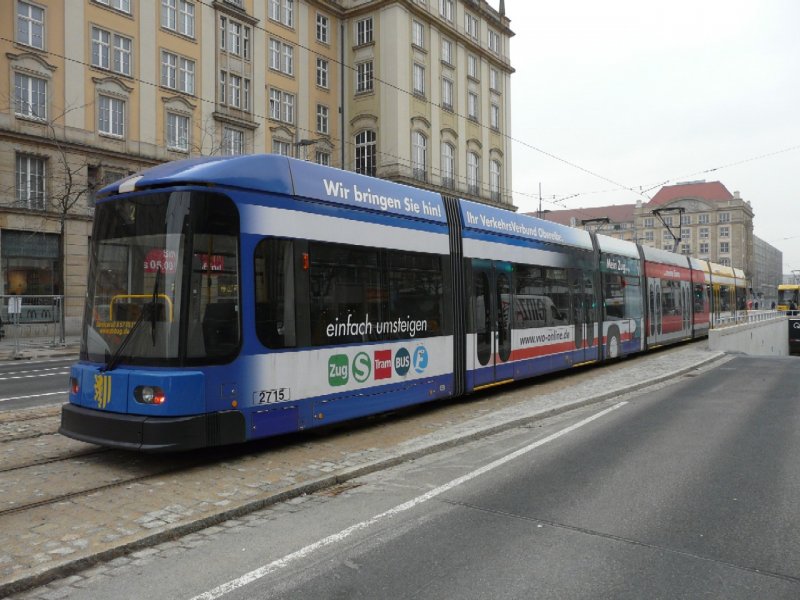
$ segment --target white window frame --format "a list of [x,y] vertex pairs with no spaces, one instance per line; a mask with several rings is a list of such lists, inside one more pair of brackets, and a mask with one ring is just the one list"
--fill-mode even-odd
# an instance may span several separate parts
[[721,212],[719,213],[718,222],[721,223],[730,223],[731,219],[731,216],[729,212]]
[[494,91],[499,93],[501,91],[500,86],[500,71],[493,67],[489,67],[489,85],[490,89]]
[[474,151],[467,151],[467,189],[468,193],[475,195],[479,194],[480,178],[480,157]]
[[320,13],[316,13],[316,38],[318,42],[325,44],[329,44],[329,20],[328,16]]
[[316,117],[316,129],[318,133],[323,134],[329,134],[329,108],[326,106],[321,104],[317,104]]
[[127,14],[131,14],[131,5],[130,0],[94,0],[97,2],[119,11]]
[[244,131],[223,125],[221,152],[224,155],[231,156],[244,154],[244,150],[245,136]]
[[331,156],[329,152],[321,150],[316,150],[315,157],[315,162],[322,165],[329,166],[331,165]]
[[167,133],[166,137],[167,147],[170,150],[182,152],[189,152],[190,144],[191,118],[187,115],[167,111]]
[[452,59],[452,55],[453,43],[448,39],[442,37],[442,53],[441,60],[445,63],[449,65],[453,65]]
[[16,4],[16,42],[35,48],[44,49],[45,37],[45,9],[32,3],[18,0]]
[[356,93],[364,93],[373,91],[374,69],[373,61],[371,60],[361,62],[356,64]]
[[467,54],[467,76],[473,79],[479,80],[479,60],[477,56],[472,54]]
[[195,25],[195,17],[194,4],[187,0],[162,0],[161,5],[161,26],[169,30],[194,39]]
[[442,108],[446,110],[452,111],[454,108],[453,100],[454,94],[454,82],[446,77],[442,77]]
[[325,89],[329,89],[329,75],[328,71],[329,63],[327,59],[317,57],[316,62],[316,85]]
[[374,24],[372,16],[358,20],[355,25],[356,29],[356,45],[360,46],[371,43],[373,41],[374,29]]
[[413,70],[413,91],[415,95],[421,96],[425,97],[425,66],[418,63],[414,63],[412,68]]
[[722,242],[720,242],[720,253],[723,254],[729,254],[730,252],[730,242],[726,241]]
[[477,17],[466,11],[464,12],[465,18],[464,30],[467,35],[475,40],[479,40],[479,21]]
[[285,156],[291,156],[291,143],[283,140],[273,139],[272,142],[272,153]]
[[17,153],[15,163],[16,202],[31,210],[46,210],[46,159],[28,154]]
[[730,236],[730,226],[720,226],[719,229],[719,237],[722,238],[729,238]]
[[467,98],[467,114],[468,118],[474,121],[478,121],[479,117],[479,98],[477,92],[468,91]]
[[358,173],[370,175],[375,175],[377,171],[377,135],[375,131],[371,129],[367,129],[357,133],[354,137],[354,170]]
[[416,179],[423,181],[427,181],[427,138],[422,132],[416,131],[412,131],[412,176]]
[[47,120],[47,110],[48,80],[23,73],[14,72],[14,107],[15,115],[31,119],[42,120]]
[[125,134],[126,100],[102,94],[101,94],[98,97],[98,122],[97,124],[98,132],[103,135],[118,138],[124,138]]
[[501,166],[498,160],[490,160],[489,179],[490,195],[493,200],[498,201],[500,200],[501,188]]
[[488,46],[489,50],[499,55],[501,54],[501,38],[500,34],[492,29],[488,29]]
[[442,186],[453,190],[455,186],[455,170],[456,150],[454,145],[444,141],[441,146],[441,172]]
[[491,103],[490,110],[490,127],[495,130],[500,130],[500,106],[495,103]]
[[423,49],[425,48],[425,32],[424,25],[420,22],[412,19],[412,44],[417,47]]
[[439,0],[439,8],[440,16],[449,22],[453,23],[454,11],[454,0]]

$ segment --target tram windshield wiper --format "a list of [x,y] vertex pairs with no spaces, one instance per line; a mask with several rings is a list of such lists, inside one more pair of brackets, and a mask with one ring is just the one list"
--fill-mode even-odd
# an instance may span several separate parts
[[116,368],[123,357],[123,351],[134,334],[144,320],[146,316],[150,316],[151,322],[151,333],[153,344],[155,346],[155,336],[157,316],[158,285],[161,271],[158,266],[151,301],[143,306],[139,316],[114,353],[106,362],[103,368],[100,369],[101,372],[107,372]]

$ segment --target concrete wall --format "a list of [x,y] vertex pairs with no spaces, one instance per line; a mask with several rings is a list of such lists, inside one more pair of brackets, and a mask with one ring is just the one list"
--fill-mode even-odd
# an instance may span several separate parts
[[729,326],[709,331],[709,349],[727,352],[736,352],[758,356],[789,356],[788,329],[788,318],[780,317],[772,320]]

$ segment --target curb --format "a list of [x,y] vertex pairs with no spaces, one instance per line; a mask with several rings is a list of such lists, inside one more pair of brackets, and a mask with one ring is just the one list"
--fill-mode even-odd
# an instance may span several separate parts
[[0,585],[0,598],[32,589],[66,577],[97,564],[185,536],[232,519],[238,518],[272,505],[327,488],[416,459],[547,418],[656,385],[698,369],[710,366],[728,357],[727,353],[717,352],[696,364],[663,374],[633,385],[604,392],[573,402],[567,402],[556,407],[537,411],[465,433],[455,434],[446,439],[403,452],[394,456],[343,469],[336,473],[290,487],[284,490],[188,523],[173,526],[131,542],[63,563]]

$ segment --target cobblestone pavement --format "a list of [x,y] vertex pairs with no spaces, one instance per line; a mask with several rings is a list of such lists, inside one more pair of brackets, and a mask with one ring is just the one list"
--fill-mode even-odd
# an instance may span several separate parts
[[[704,341],[608,365],[580,370],[566,377],[550,378],[420,410],[409,411],[319,433],[309,432],[275,441],[255,443],[223,460],[69,498],[56,503],[0,516],[0,597],[62,579],[36,592],[48,598],[62,597],[64,580],[75,584],[107,572],[107,565],[118,566],[149,558],[155,545],[166,543],[175,551],[208,533],[208,528],[239,522],[255,511],[420,456],[578,406],[609,399],[653,383],[674,381],[681,375],[725,358],[725,354],[709,351]],[[0,468],[31,463],[55,454],[88,452],[96,447],[68,440],[54,433],[57,421],[48,409],[42,409],[43,418],[36,423],[13,421],[13,414],[0,421],[0,436],[14,435],[14,427],[40,427],[42,436],[25,440],[14,457],[4,456],[0,447]],[[96,483],[98,466],[90,464],[91,456],[81,467],[59,474],[66,488],[80,487],[82,476]],[[84,462],[80,457],[70,459],[69,465]],[[149,461],[159,461],[157,456],[145,455]]]

